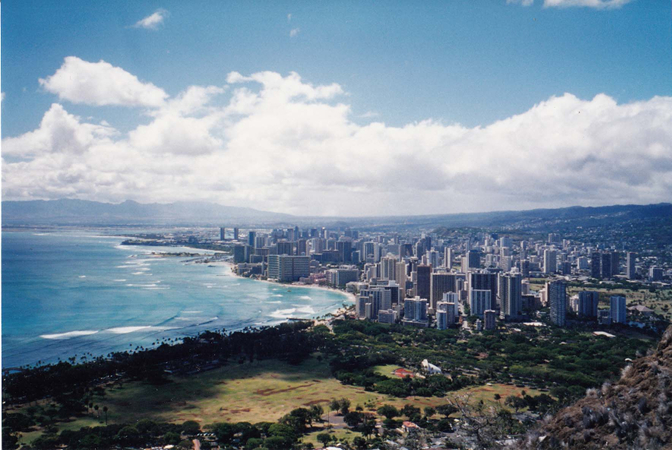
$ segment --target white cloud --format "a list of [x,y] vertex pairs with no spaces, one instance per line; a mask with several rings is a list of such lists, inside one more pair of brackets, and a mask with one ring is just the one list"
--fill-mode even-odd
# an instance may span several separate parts
[[288,14],[287,15],[287,21],[290,22],[291,22],[292,18],[292,14],[290,13]]
[[[469,211],[669,201],[672,196],[672,97],[655,97],[650,100],[621,104],[603,93],[587,100],[568,94],[552,97],[515,116],[484,126],[471,128],[427,119],[396,128],[378,121],[361,125],[352,120],[351,106],[337,101],[345,93],[340,85],[311,85],[294,73],[285,76],[269,71],[246,76],[233,72],[226,77],[230,88],[193,86],[151,112],[152,121],[122,135],[109,127],[88,123],[68,113],[59,105],[53,105],[35,131],[3,140],[3,199],[74,197],[108,201],[151,201],[202,200],[292,213],[353,215],[441,213]],[[228,101],[213,102],[228,93]]]
[[63,65],[51,76],[39,80],[40,85],[47,91],[58,95],[61,100],[65,100],[75,103],[81,103],[93,105],[112,105],[158,107],[162,105],[168,96],[163,90],[150,83],[143,83],[137,77],[122,69],[114,66],[102,60],[96,63],[88,62],[74,56],[65,57]]
[[299,32],[300,32],[300,28],[295,28],[290,31],[289,36],[292,38],[298,36]]
[[[587,7],[597,9],[617,9],[632,1],[633,0],[543,0],[543,7],[551,7],[564,8],[571,7]],[[531,6],[534,2],[534,0],[506,0],[506,4],[520,4],[523,6]]]
[[138,28],[142,28],[152,30],[157,30],[164,22],[166,18],[170,14],[165,9],[159,9],[152,14],[140,20],[133,25],[133,27]]
[[13,156],[22,158],[42,156],[49,153],[70,154],[81,154],[87,151],[94,142],[108,142],[110,137],[115,134],[115,130],[107,125],[82,124],[79,117],[67,113],[60,104],[52,104],[50,108],[44,115],[39,127],[35,130],[14,138],[5,138],[2,142],[2,152],[4,156]]

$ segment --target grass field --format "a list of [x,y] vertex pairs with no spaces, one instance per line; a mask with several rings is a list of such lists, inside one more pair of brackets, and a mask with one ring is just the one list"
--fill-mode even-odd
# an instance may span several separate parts
[[[368,400],[372,410],[385,403],[390,403],[400,407],[407,403],[426,403],[434,405],[444,403],[441,398],[412,398],[402,400],[371,392],[367,392],[359,387],[344,385],[331,376],[328,364],[311,359],[297,366],[274,360],[270,360],[229,366],[187,377],[173,377],[170,384],[155,386],[139,382],[124,383],[122,387],[109,387],[105,396],[93,399],[95,404],[108,407],[108,423],[132,423],[144,418],[160,421],[179,423],[193,419],[203,425],[219,422],[249,422],[276,421],[293,409],[320,403],[327,413],[330,400],[336,398],[350,399],[353,410],[358,404],[364,407]],[[93,416],[84,417],[57,425],[59,430],[100,425],[103,417],[102,411],[100,420]],[[24,434],[22,442],[30,442],[39,436],[40,432]]]
[[304,436],[301,441],[305,443],[312,443],[314,447],[318,449],[324,447],[317,439],[318,434],[327,432],[333,437],[337,438],[339,440],[347,440],[348,442],[352,442],[356,436],[362,436],[361,433],[355,432],[348,429],[334,429],[330,430],[324,429],[319,429],[321,430],[314,431]]
[[375,373],[393,379],[399,379],[399,377],[394,375],[393,371],[400,368],[400,366],[391,364],[393,365],[385,365],[375,366],[374,369]]
[[[159,421],[178,423],[193,419],[203,426],[216,422],[249,422],[276,421],[293,409],[319,403],[327,413],[329,400],[336,398],[346,398],[350,400],[353,409],[360,404],[366,411],[373,412],[382,404],[391,404],[401,409],[407,403],[422,409],[426,406],[435,407],[448,402],[446,397],[410,397],[402,399],[365,391],[361,388],[342,384],[332,377],[326,363],[311,359],[297,366],[274,360],[234,365],[187,377],[174,377],[168,385],[155,386],[139,382],[124,383],[122,387],[108,388],[106,396],[94,398],[94,404],[108,407],[108,423],[132,423],[144,418]],[[493,385],[466,388],[456,393],[461,394],[471,393],[473,401],[494,402],[494,394],[499,393],[503,399],[510,395],[519,395],[522,389],[505,385]],[[101,425],[104,413],[100,412],[100,420],[94,415],[56,424],[59,430]],[[38,431],[24,434],[22,442],[28,444],[42,433]],[[355,438],[356,433],[348,433],[344,430],[335,430],[339,437]],[[381,371],[390,373],[398,366],[380,366]],[[316,445],[316,432],[310,434],[307,438]],[[537,395],[538,391],[527,389],[529,395]]]
[[542,392],[536,389],[516,387],[512,385],[497,384],[474,386],[465,388],[447,395],[448,397],[461,396],[469,396],[470,402],[475,403],[482,400],[485,403],[496,404],[497,402],[494,398],[495,393],[501,395],[501,404],[503,405],[506,398],[513,395],[513,396],[522,397],[521,391],[525,391],[527,395],[534,396],[540,395]]

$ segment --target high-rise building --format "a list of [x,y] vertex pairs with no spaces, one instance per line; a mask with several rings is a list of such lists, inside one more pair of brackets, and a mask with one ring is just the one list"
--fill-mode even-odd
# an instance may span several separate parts
[[239,228],[235,227],[237,228],[233,228],[233,239],[237,241],[239,238]]
[[612,252],[610,255],[611,260],[610,263],[610,277],[613,277],[620,274],[620,254],[617,252]]
[[495,330],[496,328],[496,324],[497,312],[494,310],[487,310],[485,311],[484,312],[484,329],[487,330]]
[[342,288],[346,286],[347,283],[352,282],[359,281],[359,269],[355,268],[346,268],[330,269],[326,271],[327,281],[328,284],[334,286]]
[[599,293],[596,291],[579,291],[578,308],[578,315],[586,317],[597,317],[597,314],[599,302]]
[[481,253],[477,250],[469,250],[463,259],[463,263],[462,272],[466,272],[471,269],[476,269],[480,268],[480,261]]
[[660,281],[664,280],[663,279],[663,269],[659,267],[651,267],[649,270],[649,280],[653,282]]
[[378,313],[378,322],[380,323],[393,324],[396,322],[397,315],[395,311],[391,309],[387,309],[389,310],[380,310]]
[[499,240],[499,247],[502,248],[511,248],[513,245],[512,239],[509,237],[501,237]]
[[306,256],[274,255],[268,255],[268,278],[283,282],[290,282],[297,281],[303,277],[308,277],[310,274],[310,257]]
[[451,327],[455,324],[457,316],[456,312],[458,309],[456,303],[452,302],[446,302],[442,301],[437,304],[437,318],[439,313],[444,312],[446,313],[446,317],[447,327]]
[[277,254],[280,255],[292,255],[293,253],[293,244],[292,242],[284,241],[278,241],[276,245],[277,245]]
[[299,239],[297,242],[297,249],[296,254],[300,256],[308,254],[307,249],[307,243],[306,239]]
[[610,314],[612,323],[626,323],[626,298],[622,296],[610,296]]
[[469,298],[470,314],[473,315],[483,316],[485,310],[489,310],[492,309],[491,304],[491,290],[471,289],[469,291]]
[[234,264],[237,264],[241,263],[246,262],[246,250],[244,245],[235,245],[233,248],[233,260]]
[[448,312],[446,311],[437,311],[436,315],[437,323],[437,329],[440,330],[444,330],[448,328],[449,327],[448,316]]
[[560,236],[559,234],[555,233],[549,233],[548,236],[548,243],[551,244],[558,243],[561,241]]
[[338,250],[339,258],[339,262],[343,262],[347,263],[352,262],[352,240],[340,240],[336,242],[336,249]]
[[223,241],[224,240],[226,239],[226,228],[222,227],[220,227],[219,230],[219,240]]
[[394,257],[384,257],[380,259],[381,274],[381,278],[391,280],[396,280],[397,272],[397,264],[398,260]]
[[529,260],[527,259],[521,259],[520,262],[520,271],[522,275],[524,278],[528,278],[530,275],[530,269],[531,265]]
[[591,261],[590,265],[591,273],[591,277],[597,279],[601,278],[601,253],[597,252],[593,252],[591,255]]
[[551,322],[560,327],[564,327],[566,322],[566,314],[567,304],[566,287],[564,281],[548,281],[545,286],[548,304],[550,308],[550,316]]
[[249,246],[254,248],[256,244],[256,232],[254,231],[249,231],[248,236],[248,244]]
[[428,302],[426,300],[416,296],[415,298],[411,299],[406,299],[404,302],[404,323],[418,323],[427,324],[427,306]]
[[432,266],[432,268],[438,268],[440,264],[439,263],[440,258],[439,256],[439,252],[435,250],[431,250],[426,253],[428,264]]
[[456,274],[433,272],[435,273],[431,273],[430,284],[431,291],[430,296],[430,308],[436,310],[437,302],[441,300],[444,293],[457,291],[456,278]]
[[600,277],[604,279],[608,279],[612,277],[613,272],[612,263],[612,253],[606,252],[601,254],[601,258]]
[[444,250],[444,267],[445,267],[449,270],[452,268],[453,252],[451,248],[447,246]]
[[404,261],[400,261],[396,263],[396,274],[394,279],[395,279],[400,286],[404,286],[407,280],[407,275],[406,271],[407,269],[406,264]]
[[549,249],[545,249],[543,254],[544,272],[549,274],[557,272],[557,254],[555,250]]
[[593,252],[591,255],[591,275],[593,278],[604,279],[608,279],[619,273],[619,254],[616,252]]
[[636,262],[637,254],[633,252],[628,252],[626,258],[626,274],[627,278],[631,280],[636,278]]
[[359,295],[356,299],[355,309],[358,318],[366,318],[366,305],[371,303],[372,300],[370,296],[366,295]]
[[431,279],[432,267],[428,265],[418,265],[416,270],[417,272],[416,291],[416,295],[422,299],[429,300],[431,296]]
[[497,274],[491,273],[481,273],[471,272],[469,275],[469,288],[479,290],[485,289],[491,291],[491,305],[492,309],[497,309],[501,308],[501,305],[498,306],[495,304],[497,300],[497,291],[498,285],[497,278]]
[[499,274],[498,281],[498,291],[499,303],[501,307],[501,316],[506,319],[511,320],[519,318],[522,314],[522,278],[520,274]]
[[[452,317],[455,319],[460,315],[459,311],[459,307],[460,301],[459,294],[452,292],[443,293],[443,297],[439,303],[443,303],[445,305],[450,305],[453,309]],[[440,310],[440,308],[437,303],[437,308],[438,306]],[[442,306],[445,308],[446,306]]]

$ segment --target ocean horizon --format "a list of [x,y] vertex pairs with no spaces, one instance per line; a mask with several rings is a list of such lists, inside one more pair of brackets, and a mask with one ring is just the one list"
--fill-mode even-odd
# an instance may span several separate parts
[[148,348],[210,330],[234,331],[249,327],[271,326],[293,318],[314,318],[336,310],[349,299],[340,292],[314,288],[299,288],[236,277],[228,265],[197,263],[197,257],[156,257],[151,253],[178,252],[210,254],[214,251],[180,247],[134,246],[120,245],[124,238],[107,229],[104,234],[92,230],[2,231],[2,369],[64,361],[84,361],[114,352]]

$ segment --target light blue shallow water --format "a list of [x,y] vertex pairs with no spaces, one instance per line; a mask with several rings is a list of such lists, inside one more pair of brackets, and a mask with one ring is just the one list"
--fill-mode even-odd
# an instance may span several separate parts
[[121,238],[82,232],[2,232],[2,362],[4,368],[64,360],[76,355],[80,358],[87,353],[105,355],[112,351],[126,350],[141,346],[147,347],[158,340],[193,335],[200,331],[225,328],[231,330],[278,323],[290,317],[313,317],[325,314],[341,306],[348,299],[339,293],[318,289],[290,288],[236,277],[232,275],[228,266],[220,265],[213,267],[189,262],[189,258],[155,258],[150,252],[171,251],[205,252],[171,247],[120,246]]

